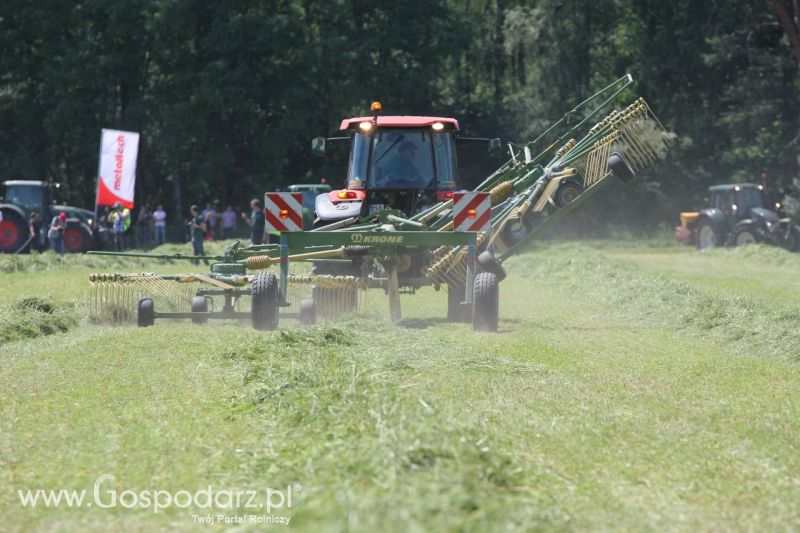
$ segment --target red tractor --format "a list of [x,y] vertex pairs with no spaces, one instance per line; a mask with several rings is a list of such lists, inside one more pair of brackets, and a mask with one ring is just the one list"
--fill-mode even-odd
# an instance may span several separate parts
[[327,141],[351,141],[351,147],[345,188],[318,195],[315,204],[315,227],[364,216],[386,209],[395,209],[409,216],[435,203],[452,197],[453,192],[461,189],[455,148],[457,142],[486,142],[491,153],[503,153],[500,139],[468,138],[458,136],[459,124],[455,118],[420,116],[381,116],[381,103],[375,101],[371,107],[373,116],[350,118],[342,121],[340,130],[348,133],[346,137],[325,138],[319,137],[312,141],[312,150],[315,155],[324,156]]

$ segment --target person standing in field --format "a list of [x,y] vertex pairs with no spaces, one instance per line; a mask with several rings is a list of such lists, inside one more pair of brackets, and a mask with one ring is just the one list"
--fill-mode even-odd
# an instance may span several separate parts
[[[192,219],[190,223],[193,249],[193,254],[197,256],[205,256],[203,243],[208,226],[207,219],[200,211],[199,206],[193,204],[190,209],[192,217]],[[199,265],[199,259],[194,259],[192,264]],[[204,263],[208,266],[208,261],[204,259]]]
[[207,202],[205,208],[202,213],[205,219],[206,223],[206,234],[209,239],[215,239],[214,231],[216,227],[217,212],[214,208],[210,202]]
[[48,233],[48,237],[51,249],[55,252],[60,254],[63,258],[65,252],[63,239],[67,216],[65,212],[62,212],[52,219]]
[[237,217],[236,213],[231,205],[228,205],[226,209],[222,214],[222,237],[225,239],[230,239],[234,237],[236,228]]
[[251,228],[251,241],[253,245],[258,245],[263,244],[265,227],[265,220],[261,202],[257,199],[253,199],[250,204],[251,208],[251,213],[249,216],[245,213],[241,213],[242,217]]
[[147,205],[141,205],[137,220],[137,233],[136,237],[138,246],[142,248],[150,248],[150,225],[152,217]]
[[111,233],[112,231],[114,245],[117,251],[123,251],[126,247],[126,238],[125,233],[130,226],[130,211],[126,208],[124,208],[120,202],[116,202],[113,207],[113,209],[108,216],[108,221],[111,226]]
[[166,221],[167,216],[162,204],[158,204],[156,212],[155,210],[152,215],[154,223],[155,239],[156,246],[163,245],[166,241],[165,233]]
[[41,222],[39,219],[38,213],[34,211],[31,214],[29,220],[29,234],[31,242],[31,249],[40,252],[42,251],[41,232]]

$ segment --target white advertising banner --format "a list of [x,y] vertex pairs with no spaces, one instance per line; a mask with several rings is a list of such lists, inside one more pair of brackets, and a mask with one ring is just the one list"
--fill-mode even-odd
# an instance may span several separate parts
[[100,206],[112,206],[117,202],[130,209],[134,207],[134,193],[136,166],[138,152],[139,134],[134,132],[102,129],[99,162],[97,199],[96,204]]

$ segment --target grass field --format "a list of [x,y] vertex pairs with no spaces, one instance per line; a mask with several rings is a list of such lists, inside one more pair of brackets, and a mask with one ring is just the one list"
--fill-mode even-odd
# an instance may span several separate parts
[[[152,507],[22,507],[19,489],[92,489],[99,475],[110,474],[100,498],[108,504],[111,492],[256,490],[261,503],[268,488],[292,493],[292,506],[273,509],[271,514],[290,517],[289,528],[318,531],[351,529],[365,531],[588,529],[641,530],[798,530],[800,520],[800,256],[761,246],[703,253],[664,244],[599,241],[541,245],[507,263],[509,278],[501,284],[501,321],[499,334],[474,334],[468,325],[445,323],[446,295],[427,290],[403,298],[405,319],[396,327],[387,323],[383,294],[370,293],[366,313],[345,321],[304,328],[287,321],[280,332],[260,333],[240,324],[197,326],[182,322],[161,322],[147,329],[93,325],[81,318],[87,273],[98,270],[121,271],[120,263],[86,257],[0,260],[0,506],[3,530],[101,530],[206,529],[199,521],[209,509],[173,505],[154,513]],[[265,515],[265,509],[212,509],[213,516]],[[136,265],[131,270],[185,271],[178,264]],[[222,524],[216,528],[257,529],[265,526]]]

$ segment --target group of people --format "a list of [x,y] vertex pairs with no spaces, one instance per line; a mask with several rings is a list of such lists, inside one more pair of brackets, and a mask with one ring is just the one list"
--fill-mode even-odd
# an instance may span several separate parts
[[[47,229],[47,236],[51,249],[62,256],[65,254],[64,239],[64,233],[66,229],[67,219],[67,215],[64,211],[53,217]],[[39,213],[34,211],[30,215],[28,223],[30,248],[40,253],[43,249],[42,234],[42,222],[39,216]]]
[[[135,235],[137,246],[144,248],[149,248],[153,242],[157,245],[164,244],[166,240],[166,223],[167,215],[161,204],[152,213],[147,205],[142,205],[139,210],[136,223]],[[113,247],[118,251],[126,250],[129,244],[127,235],[132,224],[132,217],[129,209],[123,206],[120,202],[116,202],[109,211],[108,207],[100,223],[106,225],[110,234]]]
[[[204,256],[204,241],[216,238],[214,227],[221,230],[219,234],[224,239],[235,237],[238,216],[230,205],[219,215],[211,204],[207,203],[205,209],[201,211],[199,205],[192,205],[190,209],[192,217],[187,224],[191,237],[194,256]],[[261,200],[253,199],[250,204],[251,209],[250,213],[242,212],[240,215],[250,228],[250,238],[252,244],[257,245],[264,243],[265,231],[265,222]],[[199,265],[199,260],[195,258],[194,263]]]
[[[192,218],[187,223],[194,254],[200,256],[204,255],[203,243],[207,240],[220,238],[227,239],[235,237],[239,218],[243,219],[250,229],[251,244],[258,245],[265,242],[265,223],[262,202],[254,198],[250,203],[250,212],[236,213],[231,205],[220,214],[210,202],[201,212],[199,205],[192,205],[190,210]],[[148,248],[153,244],[157,246],[166,243],[166,228],[167,214],[160,203],[152,213],[147,205],[142,205],[139,209],[135,224],[135,235],[137,247]],[[127,235],[133,223],[130,210],[117,201],[110,209],[106,208],[105,212],[98,222],[108,230],[113,248],[118,251],[126,250],[129,245]],[[62,212],[54,216],[47,229],[47,237],[52,250],[64,256],[64,233],[66,228],[67,214]],[[42,224],[38,213],[32,212],[29,221],[29,230],[33,249],[41,252]]]

